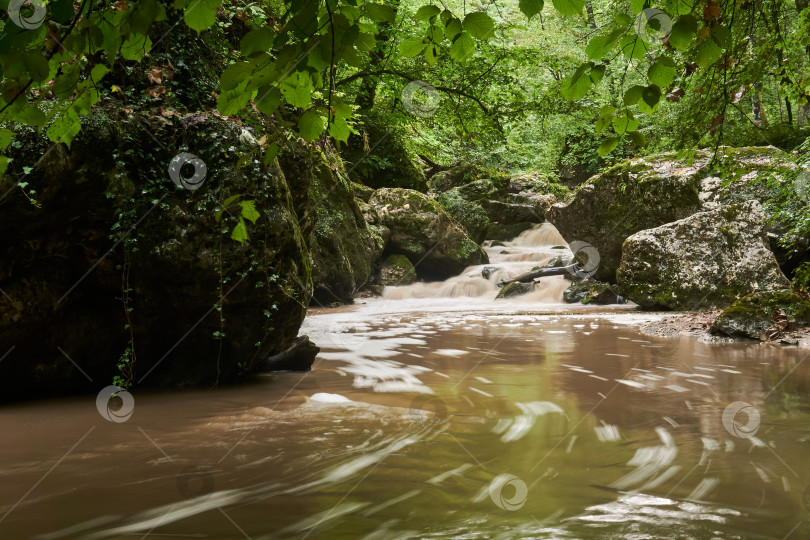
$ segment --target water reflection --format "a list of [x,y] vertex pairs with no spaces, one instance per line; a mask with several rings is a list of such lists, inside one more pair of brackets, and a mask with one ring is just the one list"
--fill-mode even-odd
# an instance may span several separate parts
[[[646,338],[626,324],[638,315],[486,314],[454,313],[388,314],[358,330],[349,317],[338,313],[310,317],[304,330],[325,346],[311,374],[269,374],[251,386],[206,393],[138,394],[132,418],[122,424],[104,421],[89,398],[20,405],[0,410],[0,424],[6,437],[0,453],[3,494],[0,500],[0,532],[3,538],[75,538],[100,539],[148,536],[230,538],[799,538],[810,536],[810,512],[803,502],[810,475],[807,463],[810,428],[806,351],[753,344],[703,343],[691,338]],[[760,413],[756,431],[740,435],[724,421],[723,410],[739,400]],[[347,329],[359,337],[351,343],[338,335]]]

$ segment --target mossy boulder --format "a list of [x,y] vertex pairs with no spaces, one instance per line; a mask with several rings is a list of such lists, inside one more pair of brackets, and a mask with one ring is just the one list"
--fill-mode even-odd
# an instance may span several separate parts
[[427,179],[427,186],[431,192],[444,192],[456,187],[462,186],[477,181],[483,180],[484,184],[497,186],[501,189],[505,188],[509,182],[509,178],[507,174],[495,171],[489,171],[473,164],[463,164],[437,173]]
[[531,229],[536,224],[529,222],[518,222],[516,223],[507,224],[501,223],[493,223],[488,226],[485,234],[485,238],[497,241],[507,241],[512,240],[520,235],[524,231]]
[[617,294],[615,286],[593,280],[574,281],[563,293],[563,298],[565,302],[570,303],[593,304],[599,305],[620,304],[626,303],[625,299]]
[[[298,152],[296,159],[310,164],[302,170],[310,177],[310,214],[316,217],[309,244],[312,256],[313,300],[320,305],[329,305],[335,302],[351,302],[354,294],[367,282],[372,272],[373,264],[383,251],[384,243],[381,235],[370,229],[354,195],[354,188],[335,172],[326,155],[319,151]],[[337,163],[339,158],[332,156],[333,163]]]
[[725,147],[720,149],[718,163],[710,165],[714,151],[697,151],[685,156],[669,153],[624,161],[592,177],[575,191],[568,201],[553,205],[546,215],[546,219],[554,224],[567,241],[584,241],[598,248],[601,259],[596,277],[603,281],[614,282],[621,257],[621,245],[627,237],[637,232],[687,217],[697,212],[710,210],[719,206],[754,200],[763,203],[774,194],[774,181],[779,182],[791,167],[787,154],[774,147],[753,147],[735,148]]
[[351,186],[355,197],[367,203],[375,189],[356,182],[351,182]]
[[721,313],[711,326],[710,332],[714,334],[721,334],[733,337],[745,337],[760,340],[761,334],[773,326],[781,312],[784,313],[792,329],[802,328],[810,325],[810,301],[795,292],[785,290],[783,291],[755,292],[739,299]]
[[417,278],[415,269],[409,259],[403,255],[395,254],[387,257],[381,265],[380,272],[380,283],[385,286],[401,286],[408,285],[414,282]]
[[[0,348],[4,353],[14,347],[0,364],[0,400],[85,391],[94,393],[112,383],[114,376],[128,376],[116,367],[123,354],[132,370],[132,382],[145,386],[209,385],[237,380],[267,358],[288,348],[295,340],[312,291],[310,253],[295,207],[300,201],[277,162],[263,168],[259,160],[239,160],[261,151],[249,129],[205,113],[185,115],[145,128],[151,117],[102,104],[82,120],[82,131],[69,147],[51,144],[43,134],[19,130],[20,150],[11,149],[14,164],[0,180],[0,192],[9,194],[0,202],[0,290]],[[180,152],[191,152],[206,164],[207,172],[198,189],[191,191],[175,185],[168,174],[169,165]],[[247,222],[247,239],[241,244],[230,237],[241,208],[236,202],[223,211],[224,200],[241,193],[259,212],[255,224]],[[37,207],[15,185],[23,167],[33,167],[26,177],[29,189],[36,189]],[[181,172],[186,178],[203,170],[189,164]],[[135,360],[124,354],[134,334]],[[122,289],[127,289],[129,312],[122,306]],[[155,146],[153,137],[159,138],[166,146]]]
[[391,253],[405,254],[411,261],[420,277],[427,279],[444,279],[458,274],[469,266],[487,263],[488,259],[486,254],[457,221],[452,218],[435,200],[417,191],[397,188],[386,188],[375,191],[369,202],[372,224],[381,225],[389,229],[391,234],[387,249]]
[[485,240],[487,230],[491,224],[491,222],[485,210],[479,205],[471,203],[461,195],[458,189],[454,188],[444,193],[440,193],[435,196],[435,200],[457,221],[462,225],[473,240],[480,244]]
[[697,213],[687,218],[636,233],[625,240],[618,275],[618,292],[644,308],[698,309],[725,308],[741,297],[759,290],[769,291],[787,288],[790,283],[781,271],[773,254],[768,248],[765,233],[765,217],[758,200],[721,207],[714,210]]
[[535,288],[535,283],[511,282],[501,288],[496,297],[496,299],[501,299],[524,295],[534,290]]

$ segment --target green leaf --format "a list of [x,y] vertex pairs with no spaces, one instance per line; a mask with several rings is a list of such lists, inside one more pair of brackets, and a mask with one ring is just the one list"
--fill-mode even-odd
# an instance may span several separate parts
[[570,101],[578,100],[585,96],[592,87],[593,83],[590,76],[590,71],[594,66],[593,62],[588,62],[581,65],[572,76],[564,81],[561,89],[563,96]]
[[697,52],[696,63],[701,67],[708,68],[721,58],[723,51],[712,39],[705,39],[698,45]]
[[15,134],[14,132],[8,129],[4,128],[0,128],[0,151],[4,151],[10,144]]
[[678,21],[674,24],[668,38],[669,44],[674,48],[680,50],[686,50],[691,44],[696,37],[698,27],[698,23],[694,16],[688,14],[679,17]]
[[69,148],[72,141],[80,131],[81,123],[77,114],[71,109],[67,109],[67,111],[59,115],[50,127],[46,131],[48,138],[55,143],[65,143]]
[[458,35],[462,32],[462,24],[459,19],[454,17],[447,22],[445,30],[445,34],[448,39],[452,40]]
[[265,166],[266,166],[273,162],[278,154],[280,149],[279,145],[275,143],[271,143],[265,153],[264,158],[264,162]]
[[729,49],[732,44],[732,35],[730,29],[722,25],[718,25],[711,28],[710,34],[712,38],[718,46],[724,49]]
[[603,77],[606,71],[606,65],[595,65],[591,70],[589,74],[590,78],[594,85],[599,83]]
[[585,0],[552,0],[554,8],[562,15],[575,15],[580,13],[585,5]]
[[494,21],[490,16],[483,12],[474,12],[467,14],[463,21],[463,29],[468,32],[475,38],[482,40],[488,40],[494,33]]
[[628,109],[623,112],[615,116],[613,120],[613,126],[616,133],[620,135],[637,130],[639,126],[639,122]]
[[248,62],[238,62],[225,69],[220,77],[220,89],[224,91],[231,90],[242,84],[251,76],[253,69],[253,65]]
[[233,230],[231,234],[231,238],[243,244],[248,238],[246,226],[244,221],[240,216],[239,222]]
[[600,111],[599,116],[596,122],[595,129],[596,133],[600,133],[604,131],[611,123],[613,114],[616,110],[616,107],[608,105],[602,107]]
[[630,0],[630,7],[633,13],[640,14],[643,10],[648,0]]
[[0,156],[0,176],[2,176],[6,171],[10,160],[11,159],[6,156]]
[[304,108],[309,105],[314,87],[311,79],[308,73],[304,72],[296,72],[282,81],[280,84],[280,89],[287,102],[295,107]]
[[433,17],[441,13],[442,10],[436,6],[432,5],[426,5],[419,8],[416,13],[415,16],[416,19],[422,21],[428,21]]
[[405,58],[412,58],[422,53],[425,47],[423,42],[423,38],[417,37],[410,37],[402,41],[399,46],[399,56]]
[[247,81],[245,81],[233,90],[221,92],[217,99],[217,108],[220,113],[225,116],[231,116],[236,114],[246,106],[252,96],[250,92],[245,91]]
[[647,44],[638,36],[636,34],[627,36],[620,41],[620,46],[624,55],[630,59],[639,60],[644,57],[648,49]]
[[589,59],[596,60],[600,59],[607,55],[616,45],[618,36],[622,32],[614,30],[614,31],[608,34],[599,35],[593,36],[586,47],[585,51]]
[[272,115],[277,110],[281,103],[282,98],[280,90],[276,87],[264,86],[259,89],[254,103],[259,110],[261,112],[268,116]]
[[48,60],[37,50],[35,51],[30,51],[23,56],[23,63],[27,69],[28,74],[33,81],[37,83],[43,82],[48,79],[49,71],[49,67]]
[[645,88],[642,92],[641,100],[651,108],[655,107],[659,101],[661,96],[661,92],[659,86],[652,85]]
[[247,33],[240,41],[240,50],[246,58],[257,52],[269,52],[273,45],[276,35],[275,31],[271,28],[265,27]]
[[429,66],[433,66],[436,62],[438,60],[439,50],[438,46],[434,43],[430,43],[425,49],[424,53],[424,57]]
[[637,103],[642,97],[644,87],[639,85],[634,85],[627,90],[624,95],[623,101],[626,106],[631,106]]
[[255,205],[255,200],[246,200],[238,203],[241,208],[241,216],[245,219],[250,221],[255,224],[257,220],[260,216],[260,213],[256,210]]
[[673,81],[676,74],[676,66],[674,61],[669,57],[665,56],[661,56],[649,67],[647,75],[650,82],[661,87],[668,87]]
[[608,154],[614,150],[618,145],[621,139],[620,137],[614,136],[606,139],[601,142],[598,148],[598,156],[602,157]]
[[301,136],[308,141],[313,141],[319,138],[324,131],[324,127],[322,119],[314,110],[308,110],[302,115],[298,125]]
[[468,32],[463,31],[453,43],[450,48],[450,56],[452,60],[459,63],[464,63],[475,54],[476,46],[475,41]]
[[139,34],[130,35],[130,37],[122,43],[120,50],[122,56],[126,60],[140,61],[145,54],[151,49],[152,45],[151,39],[148,36]]
[[216,12],[220,4],[220,0],[191,0],[185,8],[184,13],[184,19],[187,25],[198,33],[209,28],[215,24],[216,20]]
[[633,131],[629,133],[630,140],[636,145],[640,147],[646,147],[647,143],[646,137],[639,131]]
[[544,0],[519,0],[518,6],[521,12],[529,19],[538,14],[543,10],[544,4]]

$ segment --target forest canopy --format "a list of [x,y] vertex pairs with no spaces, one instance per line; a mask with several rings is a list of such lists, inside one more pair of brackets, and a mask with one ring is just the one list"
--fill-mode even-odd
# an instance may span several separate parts
[[[127,106],[135,99],[122,82],[133,72],[142,71],[151,84],[136,95],[169,114],[189,108],[172,100],[170,82],[177,67],[159,59],[170,34],[188,32],[188,39],[218,31],[225,39],[210,39],[209,47],[217,48],[219,86],[212,92],[220,115],[232,116],[249,109],[282,122],[284,137],[315,141],[327,135],[340,143],[364,132],[357,123],[368,120],[414,134],[412,146],[439,161],[466,159],[510,170],[546,170],[574,165],[591,169],[628,153],[725,144],[769,144],[797,135],[810,116],[810,14],[806,0],[645,1],[559,0],[479,1],[413,1],[312,0],[248,2],[215,0],[136,1],[3,0],[5,12],[0,40],[2,83],[0,98],[0,148],[4,151],[14,142],[14,124],[44,129],[51,141],[69,145],[80,129],[80,118],[101,100],[113,95]],[[280,146],[269,140],[264,159],[273,160]],[[1,156],[0,171],[9,167],[9,158]]]

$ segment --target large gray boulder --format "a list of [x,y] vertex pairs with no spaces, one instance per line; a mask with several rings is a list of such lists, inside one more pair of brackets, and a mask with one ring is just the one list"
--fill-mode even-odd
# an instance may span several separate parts
[[636,233],[627,238],[623,244],[621,263],[617,273],[619,293],[645,308],[697,309],[724,308],[743,296],[758,290],[776,290],[788,288],[791,284],[781,271],[773,254],[767,247],[765,232],[765,216],[759,201],[749,201],[695,214],[687,218]]
[[[719,150],[717,165],[709,166],[715,152],[697,151],[687,158],[670,153],[625,161],[591,178],[579,188],[568,201],[553,205],[545,216],[568,242],[583,241],[596,247],[602,259],[595,278],[614,283],[621,256],[621,245],[627,237],[637,232],[690,216],[694,213],[749,200],[757,200],[763,203],[775,194],[774,183],[786,179],[791,168],[787,154],[774,147],[724,147]],[[771,228],[768,232],[775,233],[777,229]]]
[[417,191],[399,188],[384,188],[375,191],[369,202],[369,212],[372,225],[381,225],[390,230],[390,238],[387,249],[391,253],[399,253],[407,256],[414,266],[418,275],[426,279],[444,279],[458,274],[469,266],[487,263],[488,258],[486,254],[474,240],[470,238],[462,226],[457,222],[433,199]]

